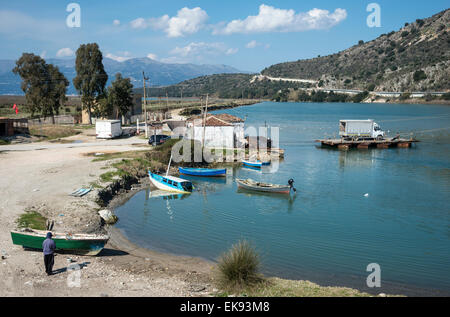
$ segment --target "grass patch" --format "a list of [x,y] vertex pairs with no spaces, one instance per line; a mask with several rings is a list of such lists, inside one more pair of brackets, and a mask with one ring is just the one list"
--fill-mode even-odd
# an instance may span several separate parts
[[120,177],[126,175],[127,173],[121,169],[114,171],[110,171],[100,175],[100,180],[103,182],[111,182],[118,176]]
[[89,185],[90,186],[93,188],[103,189],[102,188],[104,187],[102,186],[96,182],[90,182]]
[[[354,289],[342,287],[326,287],[307,281],[286,280],[278,278],[270,278],[258,284],[241,290],[239,295],[253,297],[368,297],[375,296]],[[226,294],[219,294],[222,296],[227,295]]]
[[0,139],[0,145],[9,145],[11,142],[8,140]]
[[34,125],[29,127],[30,135],[43,138],[47,140],[53,140],[67,137],[75,135],[82,132],[76,130],[73,126],[57,125],[43,125],[42,127],[39,125]]
[[258,254],[252,245],[247,241],[243,240],[232,246],[230,250],[221,255],[218,261],[217,272],[217,281],[219,288],[228,292],[240,292],[245,289],[255,287],[255,286],[264,282],[264,278],[259,273],[260,263],[260,259]]
[[47,218],[46,218],[36,211],[30,210],[21,215],[17,221],[18,227],[21,228],[29,228],[39,230],[45,230],[46,228],[46,224]]
[[[111,160],[120,158],[125,159],[131,159],[143,157],[146,152],[147,154],[147,151],[142,150],[144,151],[128,151],[124,152],[104,153],[103,155],[99,156],[92,160],[93,162],[97,162]],[[95,153],[89,153],[86,155],[91,156],[95,156]]]

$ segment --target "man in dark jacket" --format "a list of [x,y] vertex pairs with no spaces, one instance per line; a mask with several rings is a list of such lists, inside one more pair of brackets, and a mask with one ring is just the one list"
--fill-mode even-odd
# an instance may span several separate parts
[[44,262],[47,275],[52,275],[52,271],[54,263],[54,254],[56,247],[54,240],[52,240],[52,233],[48,231],[46,238],[43,243]]

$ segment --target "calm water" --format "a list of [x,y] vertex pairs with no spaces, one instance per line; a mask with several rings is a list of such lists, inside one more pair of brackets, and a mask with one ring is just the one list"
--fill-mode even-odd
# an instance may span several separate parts
[[[220,111],[247,118],[246,126],[280,126],[280,147],[285,149],[285,157],[276,173],[266,170],[260,172],[237,167],[223,180],[193,179],[196,191],[189,196],[149,197],[149,190],[140,192],[116,210],[119,220],[117,227],[131,240],[144,247],[166,252],[201,257],[214,260],[234,243],[244,238],[253,242],[262,256],[264,273],[287,278],[308,279],[324,284],[334,284],[355,287],[365,290],[366,268],[369,263],[378,263],[381,267],[382,288],[375,291],[399,291],[408,294],[417,289],[438,289],[450,295],[450,107],[429,105],[391,105],[267,103],[224,111]],[[338,151],[320,148],[313,141],[321,137],[337,135],[339,119],[368,119],[375,119],[384,130],[408,136],[412,133],[423,142],[410,149],[366,150]],[[235,177],[248,178],[283,184],[291,177],[296,181],[297,195],[291,198],[280,196],[254,194],[238,191],[234,181]],[[420,290],[415,294],[426,294]]]

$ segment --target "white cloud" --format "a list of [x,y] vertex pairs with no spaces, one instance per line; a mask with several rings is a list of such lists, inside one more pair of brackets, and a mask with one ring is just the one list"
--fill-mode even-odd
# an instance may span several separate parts
[[130,22],[131,27],[137,29],[144,29],[148,27],[148,25],[144,18],[138,18]]
[[108,58],[112,59],[118,62],[123,62],[129,59],[131,59],[131,53],[126,51],[124,52],[119,52],[117,53],[121,55],[116,55],[111,53],[107,53],[105,56]]
[[238,48],[230,48],[226,50],[225,54],[228,55],[232,55],[237,53],[238,52]]
[[154,60],[157,60],[158,58],[158,56],[156,54],[150,53],[147,55],[147,58]]
[[237,49],[228,48],[224,43],[217,42],[215,43],[196,42],[192,42],[186,46],[182,47],[177,47],[170,52],[172,55],[176,55],[184,57],[191,56],[206,55],[204,54],[213,55],[236,53]]
[[218,42],[211,43],[201,42],[192,42],[186,46],[180,47],[176,47],[168,53],[173,56],[171,56],[161,59],[162,62],[171,63],[203,62],[208,61],[212,56],[212,58],[216,57],[220,55],[229,55],[236,54],[239,50],[236,48],[231,48],[227,47],[224,43]]
[[338,8],[332,14],[328,10],[324,10],[315,8],[305,13],[297,13],[293,10],[279,9],[263,4],[259,8],[259,13],[255,16],[249,16],[243,20],[234,20],[226,24],[217,25],[213,33],[216,34],[251,33],[276,32],[295,32],[311,30],[329,29],[347,18],[347,14],[346,10]]
[[61,49],[57,51],[56,56],[59,57],[69,57],[74,55],[74,51],[72,49],[68,48],[61,48]]
[[254,40],[250,41],[250,42],[246,44],[246,48],[254,48],[259,45],[260,45],[257,41]]
[[115,26],[119,26],[121,24],[120,20],[116,19],[114,20],[113,21],[113,25]]
[[178,11],[176,16],[172,17],[165,15],[158,18],[149,18],[151,19],[138,18],[130,22],[132,28],[139,29],[143,29],[150,28],[162,30],[167,33],[167,37],[181,37],[190,34],[196,33],[205,26],[205,24],[209,17],[205,11],[199,7],[191,9],[184,7]]

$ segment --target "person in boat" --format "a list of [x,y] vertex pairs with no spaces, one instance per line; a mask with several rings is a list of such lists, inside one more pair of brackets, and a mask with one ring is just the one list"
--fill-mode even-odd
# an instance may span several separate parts
[[54,254],[56,247],[54,240],[52,240],[52,233],[48,232],[42,246],[43,246],[44,260],[45,269],[47,274],[48,275],[52,275],[53,268],[54,262]]

